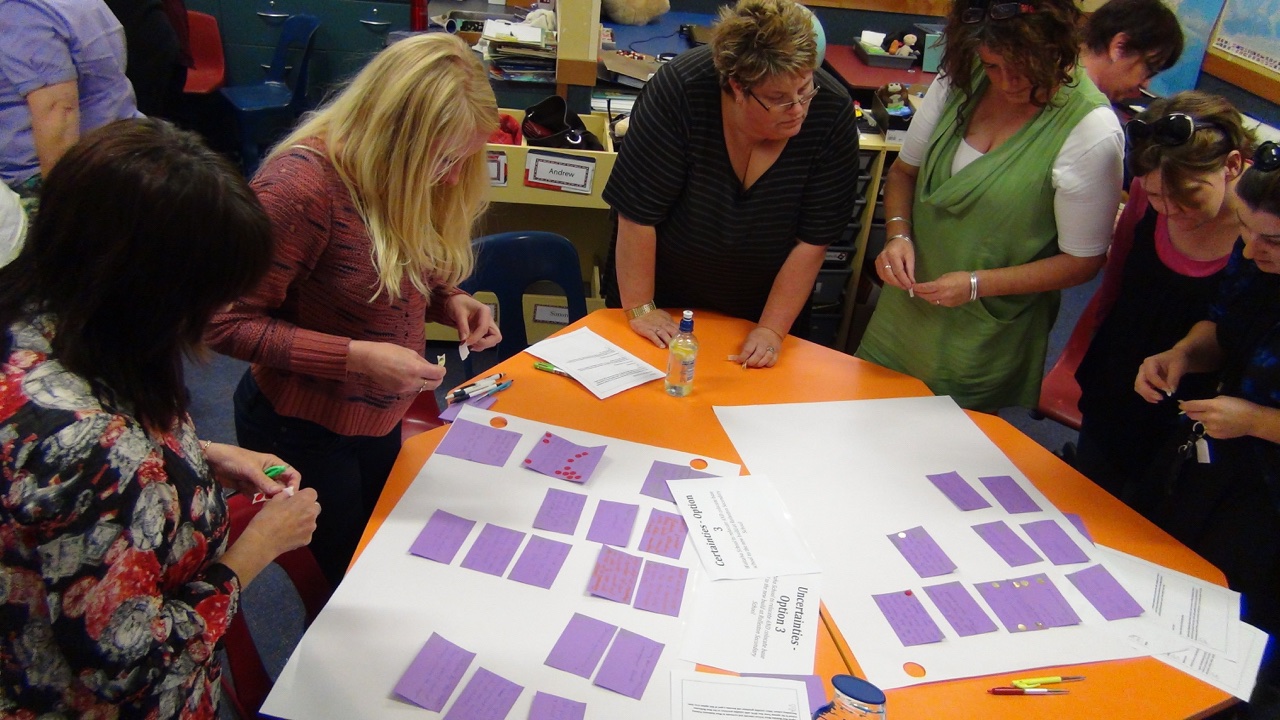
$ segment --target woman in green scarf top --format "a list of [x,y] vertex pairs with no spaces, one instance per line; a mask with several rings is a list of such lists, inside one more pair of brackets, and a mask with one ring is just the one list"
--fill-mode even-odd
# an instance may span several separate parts
[[922,379],[936,395],[951,395],[962,407],[990,411],[1011,405],[1033,406],[1038,398],[1049,333],[1059,308],[1059,290],[1091,280],[1102,266],[1119,202],[1122,176],[1123,134],[1109,103],[1077,64],[1079,12],[1072,0],[1029,0],[1024,2],[954,1],[948,19],[942,69],[912,121],[903,149],[887,176],[885,190],[888,240],[874,262],[885,286],[857,356]]

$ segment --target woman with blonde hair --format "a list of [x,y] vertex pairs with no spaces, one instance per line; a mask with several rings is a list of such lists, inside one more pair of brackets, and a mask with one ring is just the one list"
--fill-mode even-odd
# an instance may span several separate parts
[[498,122],[496,102],[480,61],[462,41],[444,33],[401,40],[375,57],[342,92],[308,118],[273,150],[251,184],[272,220],[277,247],[271,270],[258,286],[214,318],[207,335],[214,349],[253,363],[235,392],[237,437],[243,446],[276,453],[299,470],[329,510],[319,522],[312,547],[328,577],[336,583],[342,576],[400,448],[400,420],[416,395],[437,388],[446,371],[423,358],[425,321],[438,321],[454,326],[471,350],[489,348],[501,339],[488,308],[455,287],[472,270],[471,229],[485,206],[484,142]]

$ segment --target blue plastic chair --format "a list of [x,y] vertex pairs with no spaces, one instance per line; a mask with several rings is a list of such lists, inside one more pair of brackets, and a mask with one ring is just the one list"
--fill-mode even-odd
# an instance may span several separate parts
[[469,293],[487,291],[496,294],[499,304],[498,323],[503,339],[496,348],[497,360],[504,360],[524,350],[529,345],[525,326],[522,296],[530,285],[542,281],[549,281],[560,287],[566,296],[569,323],[584,317],[587,313],[578,254],[572,243],[561,235],[542,231],[504,232],[481,237],[473,241],[476,254],[476,265],[472,276],[460,285]]
[[[246,176],[252,175],[260,159],[260,145],[274,141],[271,134],[289,126],[306,108],[309,66],[319,21],[314,15],[291,15],[283,24],[278,43],[264,81],[258,84],[224,87],[220,91],[233,107],[239,134],[242,166]],[[301,56],[293,73],[291,87],[288,60],[293,49],[301,49]]]

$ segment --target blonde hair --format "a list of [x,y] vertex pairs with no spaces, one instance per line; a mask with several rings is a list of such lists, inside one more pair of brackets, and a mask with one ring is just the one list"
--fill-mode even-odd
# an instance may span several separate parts
[[713,58],[722,90],[731,92],[730,79],[735,80],[745,89],[750,89],[772,76],[796,74],[817,67],[817,41],[811,16],[804,8],[791,0],[739,0],[734,8],[722,7],[711,43]]
[[[446,33],[430,33],[398,41],[374,57],[341,92],[316,111],[273,149],[267,160],[312,137],[323,140],[327,156],[348,189],[372,241],[372,261],[380,281],[373,298],[382,291],[397,299],[405,276],[420,291],[429,295],[428,277],[454,286],[470,274],[474,261],[470,242],[474,225],[486,207],[487,177],[483,150],[462,156],[480,132],[493,130],[499,121],[496,101],[481,62],[462,40]],[[463,166],[456,186],[442,181],[456,162]]]

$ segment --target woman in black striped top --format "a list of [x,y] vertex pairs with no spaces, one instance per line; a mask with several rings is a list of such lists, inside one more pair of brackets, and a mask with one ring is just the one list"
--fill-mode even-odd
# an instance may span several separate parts
[[616,287],[610,288],[610,304],[627,310],[633,329],[662,348],[677,332],[676,324],[660,307],[709,309],[758,323],[743,340],[738,360],[755,367],[771,367],[777,360],[785,334],[807,334],[807,303],[828,244],[839,238],[854,209],[858,143],[850,97],[835,79],[819,68],[811,14],[790,0],[740,0],[734,9],[723,9],[711,45],[687,51],[663,67],[647,84],[636,105],[628,134],[603,196],[617,213],[618,231],[609,261],[616,271]]

